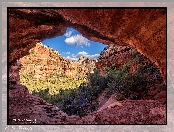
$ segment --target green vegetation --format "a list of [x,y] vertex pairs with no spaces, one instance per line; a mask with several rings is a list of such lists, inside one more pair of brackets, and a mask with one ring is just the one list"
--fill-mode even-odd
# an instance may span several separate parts
[[32,54],[36,53],[35,52],[33,48],[30,52]]
[[83,76],[79,76],[75,78],[72,78],[68,77],[64,74],[51,73],[50,75],[36,79],[38,78],[35,77],[33,72],[29,72],[31,73],[23,74],[25,73],[20,73],[20,80],[21,84],[26,85],[29,90],[32,94],[34,92],[32,91],[38,92],[44,90],[48,88],[49,89],[49,93],[47,94],[54,95],[59,93],[59,90],[68,89],[76,88],[76,87],[80,86],[80,84],[84,82],[84,78]]
[[[38,96],[42,98],[48,102],[57,106],[63,111],[70,115],[79,115],[80,117],[84,116],[93,111],[97,110],[98,104],[97,99],[99,95],[103,90],[107,89],[107,95],[109,96],[116,93],[118,94],[115,97],[116,100],[121,101],[127,99],[132,99],[134,100],[141,99],[142,95],[146,93],[148,89],[147,85],[153,83],[157,80],[162,80],[162,78],[157,67],[151,64],[146,64],[139,66],[137,72],[131,73],[130,70],[130,66],[131,64],[140,62],[142,60],[143,56],[139,54],[135,51],[130,52],[135,55],[135,59],[132,60],[121,68],[115,66],[107,67],[105,68],[106,76],[102,76],[99,74],[99,70],[95,70],[94,73],[89,74],[85,76],[81,76],[79,69],[77,76],[73,78],[68,77],[64,74],[51,73],[50,75],[43,78],[35,79],[34,73],[22,74],[20,75],[22,84],[28,87],[29,91],[33,94]],[[66,118],[62,116],[62,120],[66,120]]]
[[[73,115],[75,114],[81,116],[83,116],[92,111],[96,110],[97,106],[97,104],[96,100],[99,94],[107,87],[107,83],[106,78],[98,74],[98,70],[96,70],[93,74],[89,74],[87,78],[88,78],[89,82],[83,82],[83,84],[81,79],[81,84],[79,87],[77,84],[76,88],[72,88],[72,84],[76,82],[75,79],[70,78],[68,79],[72,81],[63,80],[58,83],[63,83],[64,81],[64,86],[60,87],[60,84],[54,84],[58,82],[53,83],[51,79],[50,78],[46,78],[47,85],[44,85],[45,81],[38,80],[41,82],[37,84],[32,81],[29,86],[29,81],[28,81],[26,86],[32,91],[32,94],[36,95],[44,99],[48,102],[52,104],[57,105],[58,107],[69,115]],[[61,80],[61,78],[67,79],[66,75],[61,74],[63,75],[59,75],[59,79]],[[82,76],[78,76],[79,78],[77,79],[79,84],[80,77]],[[55,75],[53,74],[52,74],[48,77],[52,77]],[[72,82],[74,82],[73,83],[69,83]],[[29,76],[32,77],[34,76]]]
[[137,55],[138,53],[135,49],[131,49],[130,52],[131,55]]
[[137,98],[133,98],[130,96],[137,96],[133,94],[141,93],[145,92],[147,83],[146,80],[146,76],[141,73],[138,72],[132,73],[129,72],[129,68],[128,65],[124,65],[124,67],[122,69],[114,67],[110,68],[106,68],[107,71],[108,85],[109,90],[110,94],[118,93],[122,94],[125,98],[135,99],[139,99]]

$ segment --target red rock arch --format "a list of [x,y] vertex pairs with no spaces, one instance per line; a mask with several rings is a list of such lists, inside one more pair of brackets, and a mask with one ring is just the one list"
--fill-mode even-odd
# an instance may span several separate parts
[[83,36],[91,40],[100,42],[106,44],[114,44],[121,45],[128,44],[132,46],[151,60],[158,66],[160,70],[165,82],[166,82],[166,13],[166,8],[154,9],[8,9],[9,11],[9,64],[13,63],[16,59],[20,58],[28,54],[29,49],[30,49],[36,45],[36,42],[40,42],[48,38],[51,38],[63,35],[67,27],[71,27],[76,29],[81,32]]

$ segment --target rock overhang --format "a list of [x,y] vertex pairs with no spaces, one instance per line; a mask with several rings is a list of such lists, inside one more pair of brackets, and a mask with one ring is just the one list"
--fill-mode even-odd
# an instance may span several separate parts
[[36,45],[37,42],[40,42],[48,38],[51,38],[63,35],[67,27],[71,27],[78,30],[85,37],[91,40],[100,42],[106,44],[116,44],[118,45],[127,44],[132,46],[151,60],[158,66],[160,70],[165,82],[166,82],[166,22],[167,8],[142,8],[137,9],[131,8],[125,9],[121,8],[113,8],[109,9],[105,8],[87,9],[89,8],[83,9],[43,9],[33,9],[13,9],[8,8],[9,18],[9,64],[13,63],[15,60],[27,55],[29,50]]

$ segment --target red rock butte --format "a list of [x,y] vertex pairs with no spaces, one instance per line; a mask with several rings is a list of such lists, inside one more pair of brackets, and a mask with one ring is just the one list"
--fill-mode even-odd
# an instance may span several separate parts
[[98,9],[100,8],[92,9],[44,9],[9,9],[9,61],[10,65],[18,59],[30,53],[27,52],[32,48],[35,47],[37,42],[40,42],[46,39],[61,36],[66,32],[66,28],[70,27],[75,29],[79,31],[83,36],[90,40],[100,42],[104,44],[126,45],[130,45],[136,49],[147,57],[155,63],[159,68],[165,82],[166,82],[166,22],[167,8],[159,8],[151,9],[153,8],[135,9],[116,9],[118,8],[112,9]]

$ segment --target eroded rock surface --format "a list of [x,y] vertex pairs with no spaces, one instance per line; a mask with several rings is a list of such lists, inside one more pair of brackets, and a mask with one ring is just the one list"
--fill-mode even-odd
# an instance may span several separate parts
[[[26,87],[20,84],[16,85],[10,85],[9,88],[9,123],[12,124],[53,124],[51,123],[57,124],[55,123],[61,124],[63,123],[68,115],[60,110],[60,109],[51,104],[48,103],[42,99],[36,96],[31,95]],[[76,117],[77,119],[80,117]]]
[[[19,70],[21,66],[21,62],[16,62],[12,67],[11,71],[15,71],[14,74],[18,76],[12,78],[9,84],[9,124],[166,124],[166,101],[160,100],[158,99],[167,99],[164,97],[165,93],[161,92],[154,97],[158,100],[135,100],[115,101],[115,95],[112,95],[109,99],[102,102],[103,99],[101,98],[97,101],[101,102],[99,109],[90,114],[86,116],[81,118],[77,116],[73,115],[74,116],[69,116],[57,107],[36,96],[30,94],[27,88],[19,83]],[[105,90],[103,94],[105,97]]]
[[63,58],[59,52],[53,49],[43,45],[42,43],[37,43],[36,46],[29,51],[30,54],[19,59],[23,65],[20,71],[21,73],[26,74],[31,72],[35,74],[34,77],[38,79],[39,78],[43,78],[51,74],[64,74],[70,77],[74,77],[78,74],[76,73],[81,73],[82,75],[86,75],[86,73],[92,73],[95,67],[95,60],[88,59],[81,56],[77,62],[68,60],[68,59]]
[[20,77],[19,72],[21,68],[22,65],[20,61],[18,59],[16,62],[12,64],[9,68],[9,83],[16,84],[20,84]]
[[82,124],[80,123],[89,124],[165,124],[166,122],[166,108],[164,104],[163,106],[160,102],[152,100],[140,100],[138,101],[126,100],[122,102],[115,102],[110,105],[107,107],[99,111],[92,113],[87,116],[82,118],[82,119],[77,121],[77,123]]
[[[147,89],[147,93],[145,93],[142,95],[142,99],[155,99],[165,103],[166,101],[166,87],[163,80],[162,81],[162,77],[156,65],[146,57],[138,52],[133,48],[130,46],[123,46],[109,45],[102,51],[96,63],[96,66],[99,70],[100,68],[100,74],[102,75],[106,75],[104,70],[102,70],[106,67],[110,67],[112,66],[122,68],[125,66],[123,65],[129,65],[130,69],[129,67],[130,72],[134,73],[138,71],[139,67],[145,66],[145,64],[148,68],[152,68],[153,66],[153,71],[150,71],[149,69],[148,77],[145,79],[149,81],[149,83],[146,88]],[[140,72],[139,74],[145,75],[145,72]],[[151,84],[150,82],[151,80]]]
[[31,95],[26,87],[20,84],[10,84],[9,89],[9,124],[166,124],[166,105],[158,101],[152,100],[144,100],[134,101],[130,100],[120,101],[116,101],[112,100],[112,102],[108,106],[104,105],[101,109],[90,114],[89,115],[82,118],[79,117],[74,115],[73,116],[69,116],[65,113],[63,112],[57,107],[53,105],[48,103],[42,99],[36,96]]
[[109,45],[102,51],[98,59],[98,62],[96,62],[96,66],[97,68],[102,70],[106,67],[117,66],[115,67],[124,68],[122,67],[126,64],[130,66],[130,72],[136,72],[139,66],[144,65],[146,65],[144,64],[151,66],[149,65],[154,65],[150,60],[143,55],[138,52],[133,48],[130,46],[123,46]]
[[9,61],[11,65],[11,63],[27,54],[29,50],[36,45],[36,42],[40,42],[48,38],[51,38],[63,35],[67,27],[71,27],[76,29],[81,32],[83,36],[91,40],[100,42],[106,44],[126,45],[130,45],[146,56],[151,60],[159,67],[165,82],[166,82],[166,13],[167,9],[9,9],[9,42],[10,56]]

